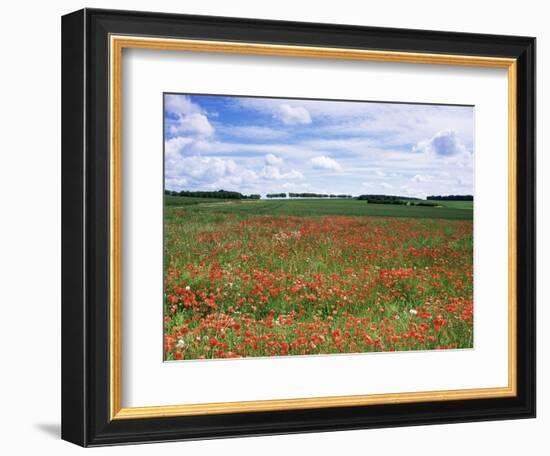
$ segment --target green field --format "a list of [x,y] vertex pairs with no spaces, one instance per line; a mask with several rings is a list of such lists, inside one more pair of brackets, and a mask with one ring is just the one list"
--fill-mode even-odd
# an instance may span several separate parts
[[210,203],[230,201],[232,200],[227,200],[215,198],[191,197],[169,196],[164,196],[164,202],[165,206],[172,207],[181,207],[200,204],[205,203]]
[[473,220],[473,201],[438,201],[437,207],[395,205],[391,204],[369,204],[365,201],[361,201],[353,199],[303,199],[251,200],[229,200],[172,196],[165,196],[165,205],[171,207],[187,207],[193,211],[249,215],[277,215],[300,216],[332,215],[353,216],[393,217]]
[[351,199],[230,200],[207,198],[166,196],[164,219],[164,351],[166,360],[343,353],[378,351],[472,348],[473,341],[473,202],[442,201],[437,207],[377,204]]

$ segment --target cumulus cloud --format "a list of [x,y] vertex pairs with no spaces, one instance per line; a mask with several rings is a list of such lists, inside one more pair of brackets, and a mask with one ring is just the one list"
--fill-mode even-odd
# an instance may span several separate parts
[[173,126],[171,132],[174,134],[188,134],[205,137],[211,136],[215,131],[205,114],[194,113],[196,114],[191,114],[180,117],[178,124]]
[[270,153],[265,156],[265,161],[266,165],[277,166],[281,166],[283,163],[283,159],[275,155]]
[[173,116],[173,119],[170,123],[169,130],[172,135],[191,135],[201,137],[206,137],[210,136],[214,133],[214,129],[205,113],[200,106],[190,100],[188,96],[174,95],[166,95],[165,100],[165,111]]
[[[362,192],[418,195],[452,193],[472,193],[473,141],[473,108],[382,103],[361,103],[245,97],[208,97],[208,103],[203,96],[167,95],[165,99],[165,171],[167,188],[193,190],[221,188],[249,193],[261,193],[304,190],[317,192],[358,194]],[[316,128],[302,128],[314,122]]]
[[265,165],[261,171],[260,176],[268,180],[297,179],[303,179],[304,175],[300,172],[294,169],[287,172],[282,172],[281,168],[284,162],[282,158],[271,153],[264,156]]
[[186,137],[175,137],[165,141],[165,152],[166,158],[170,158],[175,157],[187,146],[193,143],[193,139]]
[[249,185],[258,179],[257,173],[252,170],[237,165],[234,160],[215,157],[204,157],[196,155],[190,156],[183,156],[181,155],[177,158],[172,158],[170,162],[170,166],[166,166],[166,179],[167,185],[176,190],[182,189],[185,185],[191,188],[201,188],[214,190],[229,187],[234,188],[245,185]]
[[469,152],[467,150],[458,137],[454,130],[445,130],[438,133],[428,140],[422,141],[412,148],[414,152],[432,153],[438,156],[448,157]]
[[202,113],[200,106],[192,102],[188,96],[182,95],[165,95],[165,111],[181,116],[189,115],[191,114]]
[[317,169],[324,169],[336,171],[340,172],[342,169],[341,165],[335,160],[327,156],[318,156],[310,159],[310,163]]
[[300,124],[310,124],[312,121],[309,113],[304,107],[298,106],[292,106],[288,104],[283,104],[278,107],[278,109],[274,112],[273,116],[287,125]]
[[280,167],[270,165],[266,165],[262,170],[260,176],[269,180],[294,179],[300,179],[304,178],[303,174],[298,171],[293,169],[287,172],[281,172]]

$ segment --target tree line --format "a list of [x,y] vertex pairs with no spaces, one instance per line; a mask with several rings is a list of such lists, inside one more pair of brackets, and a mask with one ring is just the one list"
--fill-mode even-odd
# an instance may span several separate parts
[[413,201],[420,200],[420,198],[409,197],[403,196],[387,195],[383,194],[364,194],[357,197],[358,200],[366,200],[369,202],[376,202],[384,204],[393,203],[398,204],[399,201]]
[[[346,194],[336,194],[314,193],[309,192],[297,193],[289,192],[291,193],[270,193],[265,196],[270,199],[275,198],[293,198],[344,198],[361,200],[365,200],[369,203],[376,204],[398,204],[421,205],[434,205],[433,201],[473,201],[473,195],[430,195],[424,200],[413,197],[379,194],[363,194],[356,197]],[[216,191],[181,191],[165,190],[165,195],[174,196],[227,199],[250,199],[257,200],[261,198],[261,194],[253,194],[247,195],[234,191],[229,191],[221,189]]]
[[419,198],[400,196],[375,194],[377,195],[360,195],[357,199],[366,201],[370,204],[392,204],[397,205],[420,206],[436,206],[437,204],[436,202],[423,200]]
[[444,196],[438,195],[431,195],[426,198],[427,200],[446,201],[473,201],[474,198],[473,195],[448,195]]
[[[291,198],[349,198],[353,198],[353,195],[341,194],[332,194],[310,193],[296,193],[290,192],[292,193],[288,193],[288,197]],[[266,194],[266,198],[287,198],[287,197],[287,193],[269,193],[271,194]]]
[[289,197],[292,198],[353,198],[353,196],[352,195],[340,194],[329,194],[311,193],[305,192],[307,193],[289,193]]
[[239,192],[233,191],[227,191],[222,189],[217,191],[179,191],[165,190],[165,195],[172,196],[195,197],[207,198],[230,199],[260,199],[262,195],[256,194],[245,195]]

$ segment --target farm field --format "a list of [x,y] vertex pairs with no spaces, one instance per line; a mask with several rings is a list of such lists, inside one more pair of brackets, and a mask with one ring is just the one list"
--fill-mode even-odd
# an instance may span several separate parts
[[321,354],[361,352],[468,348],[473,347],[473,202],[438,201],[438,207],[373,204],[352,199],[230,200],[168,196],[165,200],[165,244],[164,351],[166,360]]
[[473,201],[433,201],[440,205],[444,207],[458,209],[473,210]]
[[208,198],[199,198],[172,196],[165,196],[165,206],[175,207],[194,206],[192,211],[248,215],[277,215],[304,216],[337,215],[385,217],[434,218],[465,220],[473,220],[473,201],[436,201],[439,207],[395,205],[391,204],[369,204],[365,201],[350,199],[284,199],[262,200],[227,200]]
[[164,205],[178,207],[195,205],[202,204],[214,203],[219,202],[227,202],[231,200],[218,199],[216,198],[190,197],[169,196],[164,196]]

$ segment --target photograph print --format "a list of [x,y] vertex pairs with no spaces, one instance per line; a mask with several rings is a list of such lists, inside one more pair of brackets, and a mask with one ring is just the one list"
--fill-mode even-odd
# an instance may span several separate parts
[[473,349],[474,334],[473,301],[474,106],[164,93],[164,303],[164,357],[165,361],[460,349]]

